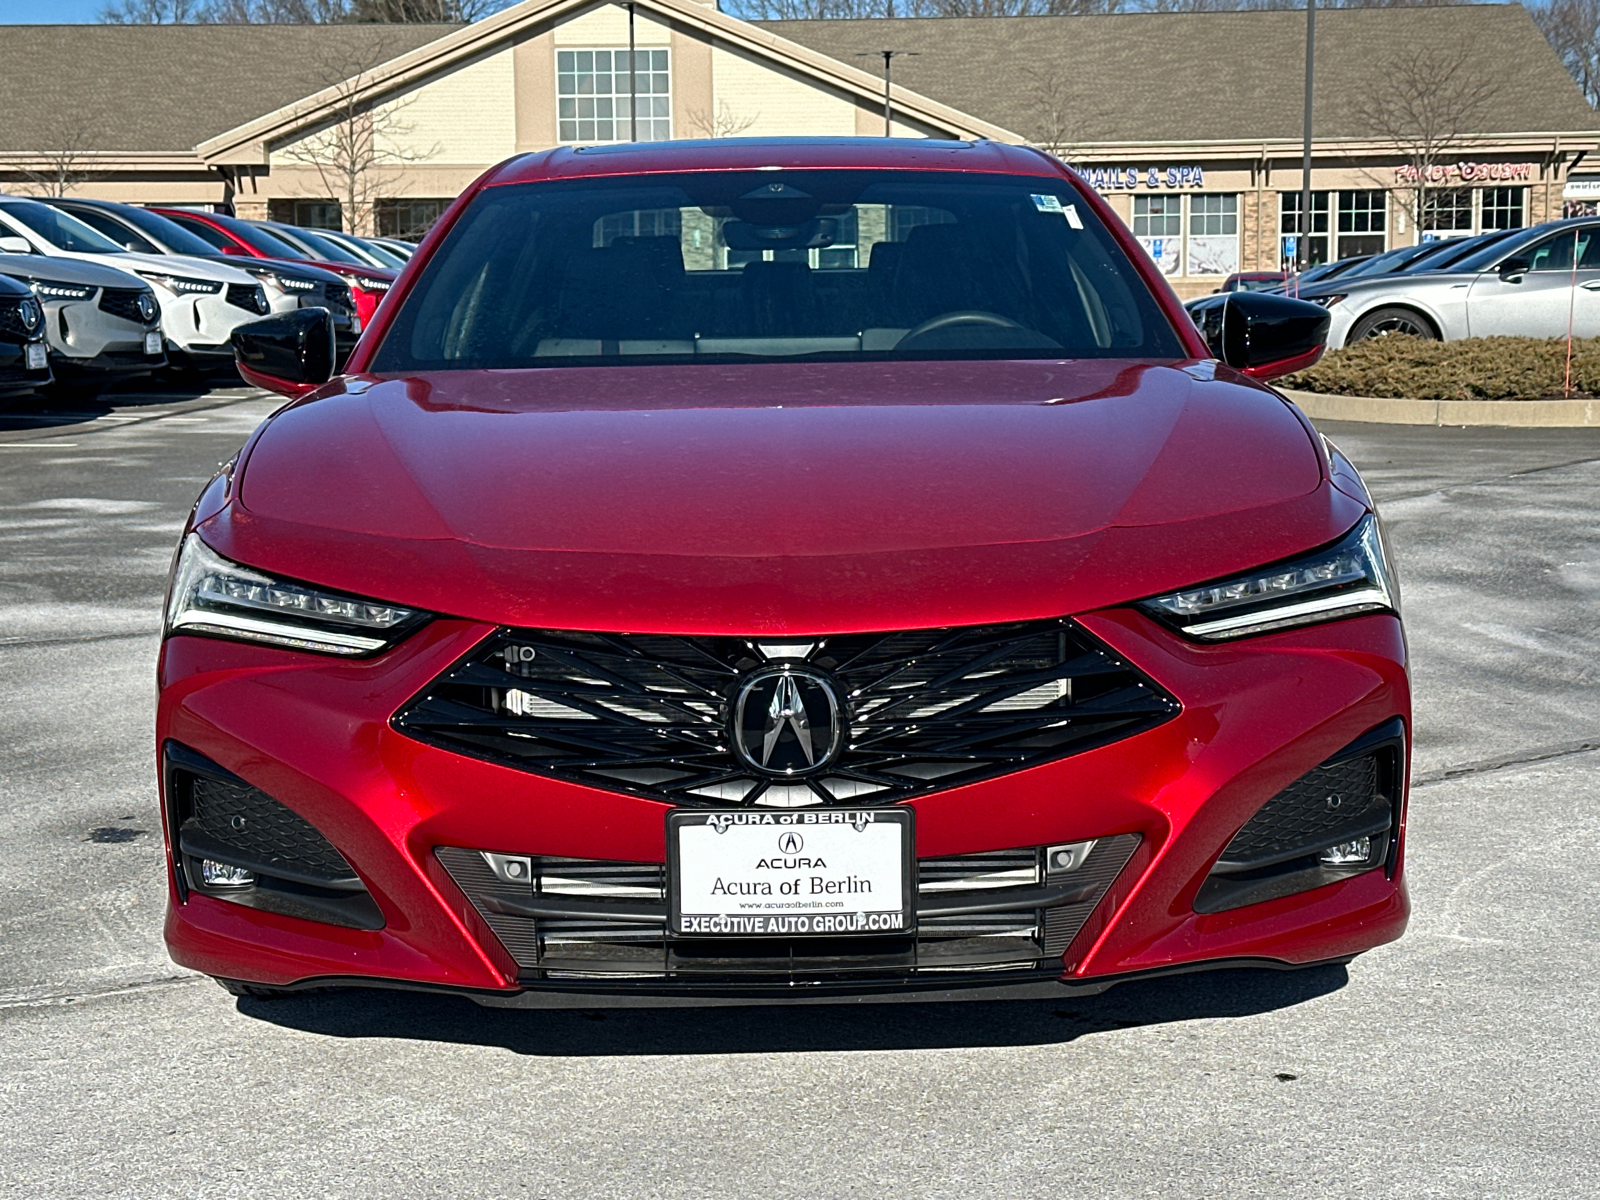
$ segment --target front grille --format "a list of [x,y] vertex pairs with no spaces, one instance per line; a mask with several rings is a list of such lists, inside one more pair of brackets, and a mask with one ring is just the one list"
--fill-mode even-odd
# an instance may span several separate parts
[[39,337],[39,329],[29,331],[23,324],[20,313],[21,299],[9,299],[0,299],[0,338],[15,342],[27,342]]
[[[666,936],[666,877],[661,864],[528,856],[531,879],[511,882],[495,871],[484,852],[458,847],[436,847],[436,857],[517,963],[523,981],[587,979],[620,983],[636,978],[688,983],[909,982],[948,974],[1059,971],[1061,957],[1138,846],[1139,834],[1125,834],[1099,839],[1076,870],[1060,874],[1046,869],[1043,846],[919,860],[917,929],[914,936],[835,938],[670,938]],[[983,908],[981,912],[939,912],[938,908]]]
[[275,867],[289,872],[296,877],[307,876],[331,881],[349,878],[355,874],[346,859],[308,821],[265,793],[244,783],[230,783],[215,779],[196,778],[191,793],[192,814],[183,831],[200,833],[238,851],[239,856],[270,870]]
[[[395,718],[395,728],[417,739],[536,773],[686,805],[743,804],[785,807],[832,803],[889,803],[1058,759],[1142,732],[1172,717],[1180,707],[1172,697],[1069,621],[1055,619],[1028,623],[763,642],[749,639],[509,630],[490,638],[407,705]],[[842,750],[816,769],[774,778],[742,764],[732,747],[735,698],[746,681],[777,663],[794,663],[826,680],[839,701]]]
[[259,314],[264,315],[270,312],[270,306],[263,288],[257,284],[244,284],[232,283],[227,286],[226,295],[226,303]]
[[138,301],[141,295],[151,296],[152,311],[155,311],[153,293],[140,289],[119,289],[107,288],[102,290],[98,306],[101,310],[136,324],[153,324],[154,320],[147,322],[139,310]]
[[349,287],[345,284],[328,282],[324,284],[323,289],[324,302],[328,307],[354,311],[353,301]]

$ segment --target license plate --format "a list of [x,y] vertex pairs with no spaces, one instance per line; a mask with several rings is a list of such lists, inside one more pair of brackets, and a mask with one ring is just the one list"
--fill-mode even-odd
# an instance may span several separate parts
[[676,937],[830,936],[904,934],[914,929],[914,813],[905,807],[867,810],[672,812],[667,816],[667,860],[669,879],[669,932]]
[[162,354],[162,335],[157,332],[149,332],[144,335],[144,354],[152,356]]
[[34,343],[26,345],[25,354],[26,369],[31,371],[45,369],[47,362],[47,354],[46,347],[42,344]]
[[362,330],[362,325],[359,317],[352,317],[351,322],[351,331],[355,334],[360,334]]

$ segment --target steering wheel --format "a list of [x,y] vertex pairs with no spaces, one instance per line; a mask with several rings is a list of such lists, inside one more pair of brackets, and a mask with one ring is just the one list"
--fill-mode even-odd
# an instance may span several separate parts
[[980,310],[956,310],[936,315],[926,320],[907,332],[898,342],[896,348],[903,349],[920,337],[949,328],[961,326],[984,326],[997,328],[1022,330],[1026,328],[1016,321],[996,313]]

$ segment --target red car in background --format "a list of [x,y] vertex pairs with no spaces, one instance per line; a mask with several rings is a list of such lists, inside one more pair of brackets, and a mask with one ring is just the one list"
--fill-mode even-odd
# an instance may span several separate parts
[[360,328],[365,329],[398,275],[398,271],[309,257],[300,250],[253,223],[223,214],[182,208],[152,206],[152,210],[170,219],[230,256],[279,259],[301,262],[340,274],[349,284]]
[[310,309],[257,321],[233,340],[245,378],[292,397],[203,491],[182,536],[166,607],[156,738],[171,877],[166,937],[174,959],[246,995],[341,983],[452,989],[489,1005],[674,1004],[1061,994],[1171,970],[1341,962],[1401,935],[1409,914],[1402,855],[1412,709],[1398,595],[1371,498],[1354,468],[1289,401],[1259,382],[1316,361],[1329,325],[1320,307],[1258,292],[1213,298],[1192,320],[1109,206],[1054,157],[1007,145],[862,137],[632,144],[528,154],[491,170],[446,213],[336,380],[326,313]]

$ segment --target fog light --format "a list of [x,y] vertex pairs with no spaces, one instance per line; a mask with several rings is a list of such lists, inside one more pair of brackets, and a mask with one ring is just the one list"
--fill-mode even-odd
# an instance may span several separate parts
[[1320,865],[1334,867],[1364,864],[1371,857],[1371,837],[1362,837],[1346,842],[1324,849],[1319,856]]
[[1096,844],[1095,840],[1047,847],[1046,862],[1047,873],[1053,874],[1074,871],[1083,865]]
[[252,885],[256,881],[253,873],[243,868],[205,858],[201,863],[202,880],[206,886],[223,887],[238,887]]

